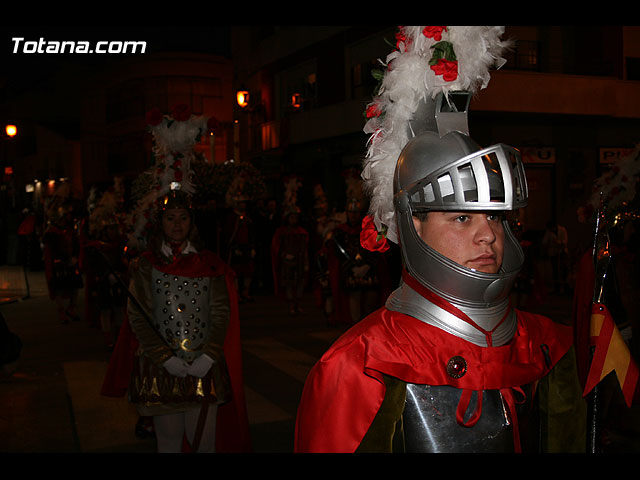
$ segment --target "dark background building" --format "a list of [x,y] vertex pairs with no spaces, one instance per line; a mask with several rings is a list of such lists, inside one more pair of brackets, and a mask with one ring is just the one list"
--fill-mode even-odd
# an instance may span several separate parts
[[[501,142],[518,147],[526,160],[530,191],[530,206],[519,214],[524,229],[542,231],[549,220],[567,227],[572,246],[580,240],[576,209],[588,200],[594,181],[613,160],[629,152],[640,140],[640,27],[590,25],[586,26],[507,26],[503,37],[513,42],[504,67],[492,73],[490,84],[474,98],[470,107],[470,133],[481,146]],[[250,90],[252,102],[245,116],[246,155],[257,163],[286,171],[304,172],[309,182],[321,181],[340,205],[341,179],[338,172],[350,167],[358,167],[365,152],[366,137],[362,130],[364,124],[363,113],[376,82],[370,74],[380,59],[384,60],[394,44],[395,27],[355,26],[348,27],[271,26],[232,29],[234,68],[237,81]]]
[[[293,172],[303,177],[302,206],[310,206],[312,186],[321,184],[335,208],[344,209],[345,187],[342,171],[359,167],[366,148],[363,114],[376,82],[371,73],[394,45],[395,26],[315,26],[275,25],[213,26],[192,28],[114,27],[103,29],[20,27],[0,28],[2,47],[0,67],[0,122],[18,125],[17,137],[3,137],[0,147],[0,205],[3,245],[8,245],[20,211],[62,180],[71,183],[75,197],[82,199],[93,183],[110,181],[115,174],[133,178],[150,164],[151,141],[145,130],[145,112],[156,107],[168,112],[175,103],[188,103],[195,113],[217,117],[223,132],[212,149],[206,138],[199,147],[210,161],[250,161],[262,171],[272,197],[282,193],[282,177]],[[520,149],[526,161],[531,193],[530,206],[520,216],[526,230],[542,230],[549,219],[568,227],[571,242],[576,242],[576,210],[590,195],[593,182],[613,160],[633,148],[640,138],[640,27],[590,25],[586,26],[507,26],[505,36],[514,42],[503,69],[493,72],[489,86],[471,102],[470,133],[482,146],[502,141]],[[104,55],[29,53],[16,48],[16,36],[29,41],[146,41],[147,51]],[[236,90],[249,91],[249,104],[243,108],[236,103]]]

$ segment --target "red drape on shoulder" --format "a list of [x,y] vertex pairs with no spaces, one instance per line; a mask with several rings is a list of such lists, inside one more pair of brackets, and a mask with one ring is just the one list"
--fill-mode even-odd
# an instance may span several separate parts
[[[354,452],[364,437],[382,402],[385,390],[382,375],[387,374],[406,382],[419,384],[446,385],[472,390],[499,389],[528,384],[542,378],[557,361],[566,353],[572,344],[571,329],[553,322],[545,317],[518,311],[518,330],[510,344],[498,347],[479,347],[409,316],[382,308],[354,326],[335,343],[312,369],[305,384],[296,421],[295,452]],[[447,374],[446,367],[449,359],[455,355],[463,356],[468,363],[467,374],[455,380]],[[542,347],[543,343],[549,356],[548,364]]]
[[35,230],[35,225],[36,219],[35,215],[27,215],[24,219],[19,226],[17,231],[18,235],[31,235]]

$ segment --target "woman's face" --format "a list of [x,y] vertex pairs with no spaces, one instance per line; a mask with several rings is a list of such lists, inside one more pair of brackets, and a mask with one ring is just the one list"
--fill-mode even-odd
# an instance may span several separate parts
[[191,217],[189,211],[186,209],[172,209],[164,212],[162,216],[162,226],[165,237],[171,242],[177,243],[186,240],[189,234],[191,225]]

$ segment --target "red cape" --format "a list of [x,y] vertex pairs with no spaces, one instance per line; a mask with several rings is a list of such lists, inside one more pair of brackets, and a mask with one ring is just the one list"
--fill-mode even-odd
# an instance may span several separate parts
[[[249,427],[243,383],[238,300],[233,271],[212,252],[205,250],[199,253],[181,256],[174,262],[168,265],[159,261],[150,253],[143,254],[157,269],[165,273],[191,277],[225,275],[231,310],[230,319],[223,348],[231,381],[233,395],[231,401],[218,407],[216,434],[216,451],[220,453],[243,453],[251,451],[250,442]],[[138,344],[127,319],[123,322],[115,348],[110,360],[101,393],[106,396],[124,396],[127,390],[133,366],[134,355]]]
[[[303,391],[296,423],[295,452],[354,452],[361,442],[381,405],[385,392],[382,375],[386,374],[410,383],[436,385],[450,385],[457,388],[474,390],[497,389],[524,385],[541,379],[570,348],[572,341],[571,329],[554,323],[546,317],[517,311],[518,327],[515,337],[508,345],[497,347],[479,347],[407,315],[381,308],[351,328],[328,350],[310,372]],[[447,362],[454,356],[463,356],[468,364],[467,373],[457,380],[446,373]],[[548,347],[549,365],[546,361],[541,347],[544,343]]]

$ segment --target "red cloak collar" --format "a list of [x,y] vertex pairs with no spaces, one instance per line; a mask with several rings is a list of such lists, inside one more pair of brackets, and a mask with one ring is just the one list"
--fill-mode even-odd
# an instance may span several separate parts
[[196,277],[217,276],[225,273],[226,266],[218,256],[207,250],[203,250],[200,252],[181,255],[171,262],[167,263],[153,253],[148,251],[141,254],[141,256],[146,258],[156,269],[164,273],[173,274],[188,277]]

